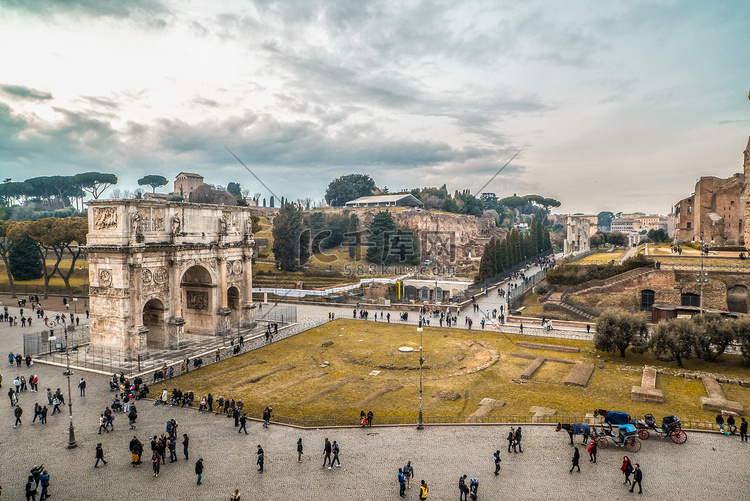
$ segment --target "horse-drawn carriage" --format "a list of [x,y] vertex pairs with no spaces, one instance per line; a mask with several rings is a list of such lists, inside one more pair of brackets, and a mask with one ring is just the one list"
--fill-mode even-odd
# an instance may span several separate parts
[[638,436],[638,432],[629,414],[622,412],[608,411],[596,408],[594,416],[604,416],[604,421],[601,425],[601,434],[597,431],[596,426],[592,426],[592,435],[601,448],[606,448],[609,442],[603,442],[607,445],[603,445],[600,439],[602,437],[609,437],[616,446],[623,447],[632,452],[637,452],[642,447]]
[[659,435],[660,439],[669,437],[674,443],[682,444],[687,441],[687,435],[681,428],[681,422],[678,416],[674,415],[670,415],[663,418],[661,427],[656,426],[656,420],[652,413],[648,413],[642,421],[635,419],[635,425],[637,429],[638,435],[642,440],[647,440],[650,436],[650,429]]

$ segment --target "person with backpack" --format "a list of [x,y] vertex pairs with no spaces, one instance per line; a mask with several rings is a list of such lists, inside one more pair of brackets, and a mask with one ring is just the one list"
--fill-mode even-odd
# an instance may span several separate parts
[[596,463],[597,449],[597,443],[595,439],[594,439],[588,447],[587,451],[590,455],[590,462]]
[[78,385],[78,387],[80,391],[80,396],[83,397],[85,396],[86,382],[84,378],[82,377]]
[[501,468],[501,459],[499,450],[496,450],[496,451],[493,456],[494,456],[495,468],[494,474],[497,476],[498,475]]
[[95,455],[96,461],[94,467],[94,468],[98,468],[98,465],[100,461],[104,463],[105,466],[107,463],[106,459],[105,461],[102,445],[101,443],[98,443],[95,450]]
[[625,480],[622,484],[631,484],[630,476],[633,471],[633,468],[628,456],[623,456],[623,462],[621,467],[621,471],[625,474]]
[[406,497],[405,496],[405,492],[406,482],[404,473],[402,468],[399,468],[397,477],[399,486],[399,496],[402,498]]
[[26,497],[27,500],[36,501],[36,491],[37,493],[36,483],[33,476],[29,475],[27,483],[25,487]]
[[466,480],[467,476],[465,473],[464,475],[459,477],[459,485],[458,483],[460,497],[458,501],[468,501],[468,497],[469,489],[466,484]]
[[[419,500],[421,501],[425,501],[427,498],[428,491],[428,487],[425,481],[426,480],[421,480],[421,484],[419,496]],[[390,315],[389,313],[389,317],[390,319]]]

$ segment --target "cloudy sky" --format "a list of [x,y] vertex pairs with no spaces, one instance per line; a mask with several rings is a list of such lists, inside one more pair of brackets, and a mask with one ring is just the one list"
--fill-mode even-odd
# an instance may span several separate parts
[[226,150],[232,149],[278,197],[320,199],[329,181],[340,175],[362,171],[390,190],[447,184],[450,190],[469,188],[476,194],[517,151],[524,149],[485,190],[502,195],[535,193],[560,199],[562,212],[613,210],[667,212],[670,205],[691,192],[699,175],[729,176],[740,171],[750,128],[748,114],[750,9],[745,1],[669,1],[567,2],[439,0],[426,1],[304,0],[275,1],[61,0],[0,0],[0,175],[14,179],[97,170],[117,173],[121,189],[135,189],[137,178],[154,172],[172,179],[179,171],[200,172],[214,185],[236,181],[251,192],[271,196]]

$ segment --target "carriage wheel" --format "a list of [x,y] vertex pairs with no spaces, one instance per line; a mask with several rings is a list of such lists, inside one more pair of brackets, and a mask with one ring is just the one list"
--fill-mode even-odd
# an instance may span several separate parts
[[671,440],[675,443],[680,444],[684,444],[687,440],[687,436],[685,432],[679,428],[676,428],[670,435]]
[[607,439],[603,437],[598,437],[596,438],[598,447],[602,449],[606,449],[608,447],[609,443]]
[[638,439],[634,438],[628,438],[625,442],[625,446],[628,450],[632,452],[636,452],[640,450],[641,446],[641,442]]
[[648,430],[644,428],[640,428],[639,430],[638,428],[638,435],[641,440],[647,440],[650,436],[650,434]]

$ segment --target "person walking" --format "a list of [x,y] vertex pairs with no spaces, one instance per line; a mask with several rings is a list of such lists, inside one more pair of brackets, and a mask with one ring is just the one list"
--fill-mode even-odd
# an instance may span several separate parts
[[[421,480],[421,484],[420,488],[419,499],[420,501],[424,501],[427,499],[427,495],[429,490],[425,480]],[[390,313],[389,316],[390,318]]]
[[642,470],[637,462],[634,467],[633,482],[630,491],[631,493],[634,492],[634,488],[636,483],[638,484],[639,488],[639,494],[642,494],[642,484],[641,486],[642,478]]
[[238,432],[239,433],[241,433],[244,429],[245,434],[248,434],[246,427],[246,422],[247,420],[246,413],[243,413],[241,417],[239,419],[240,426]]
[[327,463],[328,463],[329,467],[331,463],[331,443],[330,443],[328,438],[325,438],[324,447],[324,462],[322,467],[320,468],[325,468]]
[[40,497],[40,501],[44,501],[49,496],[48,491],[50,480],[50,476],[47,470],[45,469],[40,476],[40,483],[42,490]]
[[104,463],[105,466],[107,463],[106,459],[105,461],[102,445],[101,443],[98,443],[96,447],[95,453],[96,461],[94,467],[94,468],[98,468],[98,465],[100,461]]
[[499,450],[495,450],[497,451],[493,454],[495,465],[495,469],[494,473],[496,476],[499,475],[499,472],[501,468],[501,459]]
[[15,408],[14,412],[15,420],[14,428],[17,428],[18,424],[22,424],[21,419],[22,413],[23,415],[23,410],[19,404]]
[[299,438],[297,444],[298,462],[302,462],[303,449],[302,438]]
[[78,387],[80,391],[80,396],[83,397],[85,396],[86,382],[84,378],[82,377],[78,385]]
[[410,483],[411,480],[414,476],[414,471],[410,461],[407,461],[407,463],[404,467],[403,470],[406,481],[407,490],[411,488]]
[[406,482],[404,473],[402,468],[399,468],[397,477],[399,486],[399,496],[402,498],[406,497],[405,496],[405,492]]
[[575,468],[578,468],[578,472],[581,472],[579,462],[580,455],[578,447],[575,447],[574,452],[572,459],[572,466],[569,473],[572,473]]
[[257,462],[256,462],[259,467],[258,470],[262,474],[264,470],[264,452],[260,444],[257,447]]
[[333,455],[333,459],[330,464],[329,469],[330,471],[334,465],[334,463],[338,463],[335,465],[340,468],[341,464],[338,455],[339,457],[340,448],[337,442],[337,441],[334,440],[331,447]]
[[512,426],[507,436],[508,446],[508,451],[506,452],[510,453],[511,452],[511,448],[513,448],[515,453],[515,431],[513,427]]
[[199,459],[195,464],[195,472],[197,476],[197,480],[196,484],[200,486],[202,482],[203,466],[203,460],[204,459],[200,458]]
[[596,463],[597,449],[597,443],[596,439],[592,439],[591,444],[589,445],[587,450],[590,455],[590,462]]
[[459,477],[459,492],[460,496],[459,501],[468,501],[468,497],[469,489],[467,485],[466,486],[466,481],[467,475],[465,474]]
[[[105,419],[104,414],[101,414],[99,420],[99,429],[98,434],[101,434],[103,430],[108,433],[109,431],[107,427],[107,422]],[[54,408],[53,410],[53,415],[54,413]]]
[[741,441],[747,442],[748,440],[748,433],[747,435],[748,427],[748,423],[744,417],[741,418],[740,433]]
[[[520,426],[516,429],[515,436],[515,441],[518,448],[518,453],[523,453],[522,446],[521,448],[522,430]],[[515,449],[514,447],[514,451],[515,453]]]
[[621,467],[621,471],[625,474],[625,480],[622,484],[631,484],[630,475],[633,471],[633,467],[627,455],[623,457],[623,462]]
[[183,438],[182,442],[183,448],[184,457],[186,461],[189,459],[188,449],[189,447],[189,438],[187,434],[183,434]]

